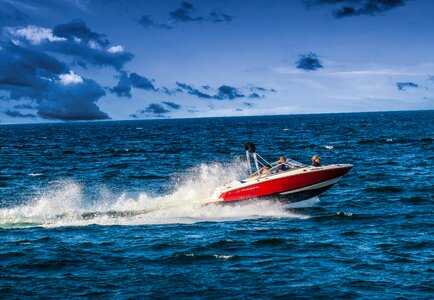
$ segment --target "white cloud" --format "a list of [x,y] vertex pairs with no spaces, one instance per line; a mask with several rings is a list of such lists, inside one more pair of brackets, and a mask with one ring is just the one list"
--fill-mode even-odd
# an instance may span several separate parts
[[64,41],[67,39],[55,36],[54,37],[52,30],[48,28],[45,28],[32,25],[30,25],[26,27],[16,28],[7,28],[8,32],[15,36],[22,37],[34,44],[38,44],[45,40],[47,40],[51,42]]
[[119,53],[124,51],[124,47],[120,45],[116,46],[113,46],[106,50],[109,52],[112,53]]
[[61,83],[65,85],[83,83],[83,78],[78,75],[71,70],[69,73],[63,74],[59,76],[60,80]]
[[100,47],[95,41],[91,40],[88,42],[89,47],[93,49],[100,49]]

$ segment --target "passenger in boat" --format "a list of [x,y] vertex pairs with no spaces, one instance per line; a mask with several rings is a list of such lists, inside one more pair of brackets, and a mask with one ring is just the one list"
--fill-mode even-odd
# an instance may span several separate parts
[[315,155],[312,158],[312,166],[317,167],[321,166],[320,161],[320,160],[319,156]]
[[286,157],[282,156],[281,156],[279,160],[279,164],[277,168],[277,172],[284,172],[289,170],[289,167],[285,164],[286,162]]
[[269,164],[265,166],[261,169],[260,174],[262,174],[266,175],[270,174],[271,164],[270,166]]

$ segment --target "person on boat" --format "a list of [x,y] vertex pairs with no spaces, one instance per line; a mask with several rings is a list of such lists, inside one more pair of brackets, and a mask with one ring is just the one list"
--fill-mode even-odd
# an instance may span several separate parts
[[317,167],[321,166],[320,161],[320,160],[319,156],[315,155],[312,158],[312,166]]
[[285,164],[286,162],[286,158],[285,156],[281,156],[279,160],[279,164],[277,168],[277,172],[284,172],[289,170],[289,167]]
[[270,174],[271,164],[270,166],[269,164],[265,166],[261,169],[260,174],[268,175]]

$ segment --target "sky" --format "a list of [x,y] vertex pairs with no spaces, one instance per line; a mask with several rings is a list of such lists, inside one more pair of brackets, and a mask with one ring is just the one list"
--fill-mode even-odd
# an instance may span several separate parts
[[434,2],[430,0],[295,0],[291,1],[257,0],[184,1],[160,0],[0,0],[0,122],[4,124],[63,121],[118,120],[235,116],[434,109],[434,40],[431,35],[434,24]]

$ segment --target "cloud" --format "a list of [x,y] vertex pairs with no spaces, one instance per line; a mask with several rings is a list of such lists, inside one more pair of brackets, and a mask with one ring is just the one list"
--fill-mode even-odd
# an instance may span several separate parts
[[397,82],[396,85],[398,90],[403,91],[405,91],[409,88],[416,88],[419,86],[415,83],[411,82]]
[[76,74],[71,70],[70,69],[69,73],[59,75],[60,81],[61,83],[65,85],[72,84],[83,83],[83,78]]
[[30,25],[26,27],[11,28],[11,27],[5,29],[12,35],[25,38],[33,44],[38,44],[44,41],[54,42],[59,41],[65,41],[65,38],[55,36],[50,28],[46,28]]
[[162,103],[171,108],[172,109],[173,109],[177,110],[181,108],[181,105],[180,105],[176,103],[167,101],[163,101]]
[[301,55],[300,54],[299,59],[296,63],[296,67],[303,70],[308,71],[314,71],[324,67],[323,66],[317,55],[311,52],[307,54]]
[[[176,82],[177,85],[188,93],[204,99],[208,99],[225,100],[225,99],[232,100],[237,98],[241,98],[246,96],[240,92],[237,88],[231,86],[225,85],[220,86],[217,91],[217,94],[213,95],[208,94],[201,91],[191,86],[184,83]],[[211,88],[207,88],[208,91]]]
[[216,23],[222,23],[224,22],[229,23],[233,21],[233,17],[224,13],[213,11],[215,12],[210,13],[210,18],[211,22]]
[[201,16],[193,16],[194,12],[194,7],[191,3],[187,2],[182,2],[180,7],[170,12],[170,18],[175,21],[178,22],[201,22],[205,20],[205,18]]
[[148,117],[167,118],[167,113],[171,112],[171,111],[180,109],[181,107],[182,106],[176,103],[167,101],[162,101],[164,102],[156,103],[152,103],[148,105],[145,109],[139,110],[132,114],[130,114],[130,117],[135,118],[144,118]]
[[429,75],[428,78],[428,80],[433,81],[434,81],[434,75]]
[[58,75],[68,72],[66,65],[55,58],[48,55],[32,47],[23,47],[10,42],[0,43],[0,90],[10,91],[10,98],[15,99],[26,97],[33,99],[38,99],[42,98],[46,90],[54,79],[58,78]]
[[270,89],[262,87],[256,86],[252,86],[250,87],[250,91],[254,92],[252,91],[267,92],[276,92],[276,90],[274,89]]
[[196,89],[191,86],[184,83],[176,82],[176,85],[180,87],[182,89],[188,92],[189,94],[194,95],[200,98],[208,99],[212,99],[214,97],[210,95],[202,92],[197,89]]
[[119,81],[117,85],[110,89],[109,88],[110,92],[111,92],[115,94],[119,97],[124,97],[131,98],[131,83],[129,79],[128,74],[125,72],[121,72],[119,77]]
[[154,86],[150,80],[145,77],[140,75],[136,73],[131,73],[129,77],[130,82],[133,87],[146,90],[156,90]]
[[151,80],[147,78],[136,73],[132,73],[128,76],[127,72],[121,72],[119,76],[119,81],[117,85],[109,90],[111,92],[115,94],[120,97],[126,97],[131,98],[131,87],[147,90],[157,91]]
[[145,112],[155,114],[164,114],[169,112],[171,111],[165,108],[160,104],[156,103],[152,103],[143,111]]
[[97,43],[101,47],[106,47],[110,44],[105,35],[96,33],[97,32],[92,32],[90,28],[85,24],[83,20],[79,19],[72,20],[73,21],[55,26],[53,32],[55,36],[67,39],[69,40],[91,42]]
[[44,118],[63,120],[84,120],[107,119],[108,115],[101,111],[95,103],[105,94],[103,89],[93,80],[83,78],[67,68],[65,64],[41,51],[38,48],[27,45],[21,46],[10,43],[0,43],[0,89],[9,93],[9,98],[18,100],[23,99],[29,99],[37,102],[35,107],[38,111],[38,115]]
[[80,120],[98,120],[109,119],[108,115],[100,110],[96,103],[105,93],[104,89],[94,81],[89,79],[84,79],[83,83],[70,85],[58,84],[54,83],[47,92],[47,96],[42,100],[38,102],[38,115],[47,119],[54,119],[67,121]]
[[253,103],[247,102],[242,103],[245,104],[243,105],[249,108],[252,108],[254,106]]
[[231,86],[225,85],[223,85],[218,88],[218,94],[213,98],[220,100],[226,99],[233,100],[233,99],[245,97],[245,95],[241,94],[237,88]]
[[20,38],[23,43],[27,42],[41,50],[58,53],[75,59],[77,64],[84,67],[91,65],[102,67],[109,66],[117,70],[122,69],[125,64],[133,58],[134,55],[124,50],[123,46],[119,45],[109,47],[110,43],[104,34],[95,33],[81,20],[74,20],[68,23],[55,26],[53,31],[52,29],[34,26],[8,28],[7,30],[12,36]]
[[116,45],[118,46],[113,46],[107,49],[108,52],[113,53],[121,53],[125,51],[124,47],[120,45]]
[[5,114],[11,117],[18,118],[36,118],[36,115],[30,113],[28,114],[24,114],[16,110],[11,110],[7,109],[9,110],[4,111]]
[[398,7],[405,5],[406,0],[361,0],[357,1],[353,0],[317,0],[315,1],[306,1],[309,6],[316,5],[340,5],[339,9],[333,11],[333,13],[336,18],[340,18],[353,16],[368,15],[377,15]]
[[192,3],[186,2],[182,2],[179,7],[169,12],[169,16],[168,20],[164,23],[157,22],[149,15],[142,15],[138,21],[138,24],[145,28],[173,29],[175,23],[180,23],[184,22],[197,23],[207,22],[214,23],[228,23],[232,22],[234,17],[219,11],[214,11],[210,12],[208,16],[205,15],[203,16],[195,14],[195,9]]
[[261,98],[264,96],[260,96],[258,93],[254,92],[255,93],[251,93],[249,96],[249,98]]
[[160,91],[164,93],[169,95],[173,95],[178,93],[182,93],[184,91],[180,88],[178,88],[170,89],[166,87],[162,87],[158,89]]
[[139,19],[138,23],[144,27],[146,28],[155,27],[153,28],[168,29],[172,29],[172,26],[167,24],[155,22],[151,17],[150,15],[144,15]]

